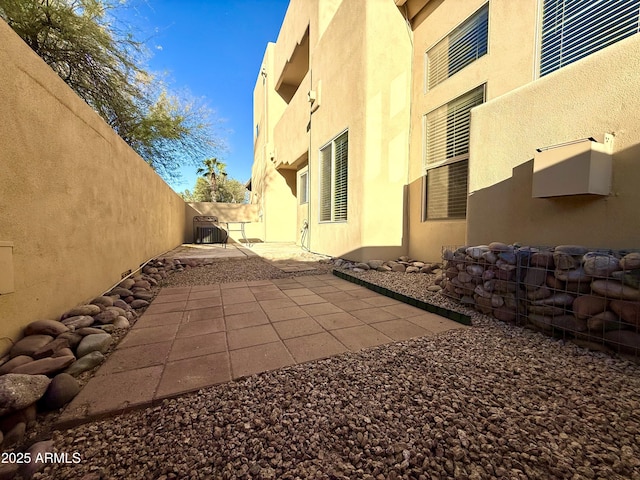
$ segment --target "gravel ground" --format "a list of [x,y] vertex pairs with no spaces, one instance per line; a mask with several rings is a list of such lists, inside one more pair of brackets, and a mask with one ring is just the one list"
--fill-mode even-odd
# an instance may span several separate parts
[[[168,400],[158,406],[52,434],[56,452],[80,453],[80,464],[53,464],[33,478],[61,479],[362,478],[445,478],[640,479],[640,366],[599,352],[594,352],[473,313],[474,327],[384,346],[269,372]],[[224,272],[205,272],[196,268],[172,276],[169,285],[193,285],[192,281],[250,279],[269,274],[271,265],[247,268],[253,260],[226,263]],[[431,280],[430,276],[366,272],[367,280],[452,308],[451,303],[439,296],[422,293]]]

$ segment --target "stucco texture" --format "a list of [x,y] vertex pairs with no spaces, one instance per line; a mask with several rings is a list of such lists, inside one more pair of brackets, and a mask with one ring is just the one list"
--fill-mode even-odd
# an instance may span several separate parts
[[[640,116],[640,76],[640,36],[635,35],[473,110],[472,119],[467,232],[467,242],[475,245],[496,240],[543,245],[574,243],[595,247],[620,248],[637,248],[640,235],[640,225],[637,221],[640,198]],[[533,159],[536,149],[590,137],[602,142],[605,133],[614,134],[612,187],[610,196],[578,195],[547,198],[532,198]]]
[[41,318],[56,318],[67,309],[102,293],[121,278],[123,272],[137,269],[141,263],[182,243],[185,220],[184,201],[78,97],[4,22],[0,21],[0,176],[0,241],[13,243],[14,292],[0,295],[0,336],[4,337],[0,349],[6,349],[9,339],[17,339],[24,324]]

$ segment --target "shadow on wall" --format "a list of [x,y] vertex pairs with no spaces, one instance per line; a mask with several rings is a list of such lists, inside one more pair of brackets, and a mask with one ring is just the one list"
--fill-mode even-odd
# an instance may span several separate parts
[[[380,229],[378,237],[390,240],[389,243],[374,245],[364,245],[351,250],[347,250],[341,249],[339,245],[332,246],[335,253],[317,252],[353,261],[384,260],[396,260],[399,256],[408,255],[409,243],[409,227],[408,186],[404,184],[403,189],[402,207],[400,209],[396,218],[382,218],[374,213],[370,213],[364,216],[362,222],[375,222],[374,228]],[[401,222],[401,228],[397,229],[395,222]],[[365,243],[367,239],[361,236],[361,243]],[[365,226],[365,230],[371,230],[370,226]],[[312,238],[313,241],[313,232],[311,232]]]
[[[193,218],[196,216],[205,215],[218,217],[218,222],[250,222],[245,225],[246,236],[251,243],[259,243],[264,240],[261,238],[262,228],[258,226],[259,218],[258,216],[259,206],[255,204],[238,204],[206,202],[185,202],[185,220],[184,243],[194,243]],[[230,240],[243,243],[245,239],[237,238],[241,234],[232,232],[234,234],[230,236]]]
[[[593,245],[616,249],[637,248],[640,240],[640,224],[637,219],[640,202],[640,170],[637,165],[637,160],[640,156],[640,143],[613,154],[611,195],[572,195],[537,198],[532,198],[532,186],[534,174],[534,163],[532,159],[512,169],[511,178],[471,193],[468,199],[466,244],[472,245],[487,244],[493,241],[510,243],[517,242],[524,245],[555,245],[568,244]],[[567,177],[567,182],[575,180]]]

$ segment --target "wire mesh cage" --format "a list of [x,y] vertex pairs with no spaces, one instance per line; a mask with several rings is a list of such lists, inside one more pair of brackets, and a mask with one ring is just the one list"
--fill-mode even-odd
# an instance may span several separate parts
[[472,246],[443,246],[442,253],[444,276],[442,293],[456,301],[503,321],[533,328],[555,336],[573,339],[587,346],[631,355],[640,359],[640,250],[618,250],[592,249],[577,245],[545,246],[520,246],[494,242],[488,245]]

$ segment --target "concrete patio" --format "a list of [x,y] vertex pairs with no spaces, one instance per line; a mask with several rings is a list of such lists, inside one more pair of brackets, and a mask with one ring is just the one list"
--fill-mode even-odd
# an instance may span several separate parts
[[[254,374],[387,343],[464,327],[458,323],[387,297],[329,274],[289,278],[185,287],[164,288],[78,395],[67,407],[58,420],[58,426],[68,426],[138,407],[151,405],[163,399]],[[251,256],[244,247],[226,248],[229,253]],[[220,253],[224,248],[208,248],[209,254]],[[282,253],[286,247],[278,247]]]

